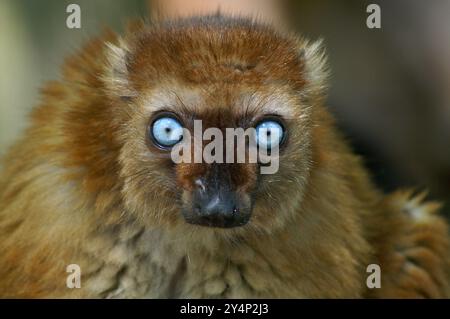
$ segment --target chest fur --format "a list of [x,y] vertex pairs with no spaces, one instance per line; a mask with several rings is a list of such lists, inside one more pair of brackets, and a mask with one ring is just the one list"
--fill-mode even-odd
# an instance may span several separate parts
[[265,298],[287,297],[285,298],[318,297],[325,292],[331,295],[356,296],[357,293],[353,282],[334,277],[332,266],[329,273],[319,274],[317,270],[305,271],[305,265],[288,255],[275,254],[245,245],[239,246],[226,251],[220,249],[213,250],[186,248],[184,238],[167,238],[164,233],[155,230],[138,232],[126,240],[118,240],[108,248],[102,248],[106,253],[103,260],[98,267],[86,275],[86,287],[89,295],[110,298]]

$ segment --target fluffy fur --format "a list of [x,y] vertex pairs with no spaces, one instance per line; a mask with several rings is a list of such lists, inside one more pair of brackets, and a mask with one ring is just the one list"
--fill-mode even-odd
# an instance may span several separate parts
[[[449,297],[449,243],[446,223],[434,213],[439,207],[407,192],[399,192],[386,196],[375,189],[358,157],[351,152],[324,105],[327,79],[326,60],[320,43],[311,43],[294,35],[277,32],[267,26],[245,20],[220,17],[205,17],[151,25],[134,24],[122,38],[111,32],[91,41],[64,64],[62,80],[48,84],[44,90],[42,102],[31,114],[31,126],[5,157],[3,172],[0,176],[0,297],[127,297],[150,298],[185,297],[291,297],[295,298],[424,297]],[[200,164],[173,164],[167,154],[149,145],[146,134],[149,118],[161,109],[175,111],[185,118],[201,118],[210,126],[222,127],[244,125],[263,114],[277,114],[286,120],[289,140],[281,153],[279,173],[259,176],[256,164],[230,165],[230,177],[242,196],[247,196],[253,202],[253,215],[247,226],[230,229],[217,229],[186,224],[180,213],[181,206],[190,200],[194,178],[205,173],[206,167]],[[70,264],[81,265],[81,289],[67,289],[66,266]],[[368,264],[380,264],[382,284],[380,289],[367,289]]]

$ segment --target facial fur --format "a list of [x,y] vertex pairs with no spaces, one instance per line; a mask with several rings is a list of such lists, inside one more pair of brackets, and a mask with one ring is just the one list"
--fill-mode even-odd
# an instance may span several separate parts
[[[122,195],[128,209],[144,223],[150,225],[160,224],[173,225],[185,224],[180,212],[190,208],[193,194],[198,186],[195,182],[214,174],[220,174],[220,179],[229,181],[229,186],[237,195],[251,215],[250,222],[238,232],[258,231],[269,232],[289,222],[294,207],[300,204],[303,190],[307,181],[311,158],[311,102],[321,95],[326,75],[324,59],[319,44],[311,44],[293,37],[281,36],[269,28],[246,21],[229,24],[216,23],[208,24],[200,21],[193,27],[191,23],[168,24],[149,29],[143,28],[129,36],[108,45],[106,52],[109,62],[106,66],[104,84],[113,114],[120,125],[117,131],[111,132],[120,142],[120,178],[123,183]],[[221,129],[243,127],[252,127],[259,118],[270,115],[277,116],[285,122],[288,139],[280,154],[280,169],[275,175],[259,175],[258,164],[173,164],[169,152],[158,149],[148,141],[147,128],[150,119],[160,112],[171,112],[177,115],[188,129],[193,130],[193,120],[203,120],[203,129],[214,127]]]

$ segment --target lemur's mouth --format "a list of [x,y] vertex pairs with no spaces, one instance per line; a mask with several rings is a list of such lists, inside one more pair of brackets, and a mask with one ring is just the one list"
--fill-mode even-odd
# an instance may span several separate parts
[[223,210],[222,208],[212,209],[214,210],[202,211],[198,210],[190,214],[183,214],[186,222],[190,224],[208,227],[219,228],[231,228],[240,227],[246,225],[250,219],[251,214],[247,213],[241,213],[240,211],[232,210]]

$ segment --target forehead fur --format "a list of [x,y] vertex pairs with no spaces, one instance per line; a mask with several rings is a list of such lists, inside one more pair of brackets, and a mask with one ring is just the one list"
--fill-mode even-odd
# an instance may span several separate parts
[[147,93],[141,96],[144,114],[151,114],[161,111],[171,111],[186,116],[188,119],[192,117],[205,119],[209,115],[213,115],[214,119],[218,115],[224,119],[228,115],[234,116],[234,118],[252,121],[259,117],[267,114],[280,116],[286,119],[290,119],[297,116],[303,112],[295,112],[295,107],[296,103],[295,98],[291,94],[287,93],[284,87],[268,86],[264,89],[253,89],[246,87],[235,87],[228,92],[222,87],[213,85],[207,89],[194,87],[188,88],[173,82],[168,85],[159,85],[155,87]]
[[291,35],[281,33],[268,26],[250,20],[229,18],[216,16],[210,17],[188,19],[142,27],[133,31],[115,45],[108,45],[110,71],[108,81],[109,86],[119,90],[125,95],[137,94],[162,83],[175,81],[186,86],[225,86],[236,85],[254,87],[281,85],[289,85],[292,89],[305,94],[322,94],[326,79],[325,60],[323,52],[319,43],[310,44],[306,41]]

